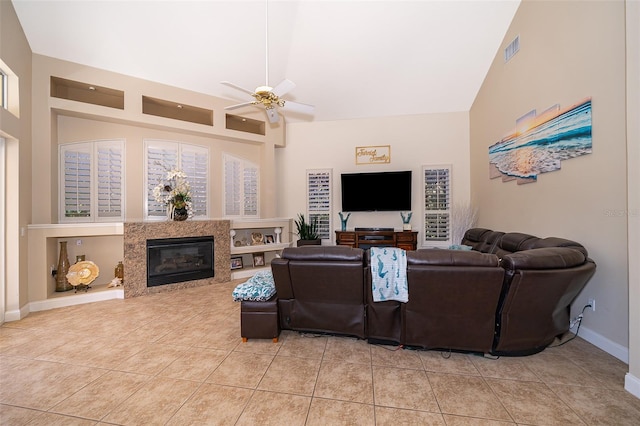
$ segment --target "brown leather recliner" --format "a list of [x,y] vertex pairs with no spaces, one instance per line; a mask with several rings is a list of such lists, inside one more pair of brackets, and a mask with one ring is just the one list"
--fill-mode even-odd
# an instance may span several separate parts
[[281,258],[272,259],[271,265],[277,293],[281,329],[350,335],[365,339],[365,318],[364,269],[366,264],[363,249],[338,246],[306,246],[297,248],[284,248]]
[[407,253],[407,274],[409,290],[409,300],[403,307],[403,344],[429,349],[443,349],[482,352],[487,353],[491,351],[494,338],[495,316],[503,284],[505,270],[499,266],[499,261],[496,255],[470,251],[424,249]]
[[581,249],[562,246],[535,248],[507,254],[502,258],[501,265],[506,270],[505,286],[496,318],[496,340],[492,353],[499,355],[527,355],[541,351],[557,337],[569,330],[570,314],[570,305],[595,272],[596,264],[584,254]]

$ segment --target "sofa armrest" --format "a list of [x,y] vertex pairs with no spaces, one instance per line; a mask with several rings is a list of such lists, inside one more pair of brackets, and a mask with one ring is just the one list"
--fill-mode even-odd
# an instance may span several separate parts
[[499,265],[499,258],[494,254],[483,253],[475,251],[467,251],[440,249],[422,249],[407,252],[407,265],[414,265],[437,266],[468,266],[495,267]]
[[289,260],[280,258],[274,258],[271,262],[271,267],[277,295],[279,299],[290,299],[294,297],[289,270]]
[[506,270],[512,271],[520,269],[523,270],[536,270],[559,269],[569,268],[579,266],[585,263],[587,259],[582,251],[577,248],[561,247],[550,247],[546,248],[540,248],[525,250],[510,254],[505,255],[502,259],[501,264]]

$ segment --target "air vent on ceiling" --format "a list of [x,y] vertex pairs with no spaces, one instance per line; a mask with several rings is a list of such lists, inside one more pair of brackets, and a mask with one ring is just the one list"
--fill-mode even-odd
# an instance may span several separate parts
[[516,36],[514,40],[504,49],[504,57],[505,63],[509,61],[519,50],[519,36]]

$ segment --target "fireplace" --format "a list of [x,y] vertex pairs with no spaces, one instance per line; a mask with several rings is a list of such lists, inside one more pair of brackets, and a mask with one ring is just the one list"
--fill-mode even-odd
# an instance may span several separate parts
[[158,286],[168,284],[214,277],[214,237],[209,235],[204,237],[171,238],[147,240],[147,287]]

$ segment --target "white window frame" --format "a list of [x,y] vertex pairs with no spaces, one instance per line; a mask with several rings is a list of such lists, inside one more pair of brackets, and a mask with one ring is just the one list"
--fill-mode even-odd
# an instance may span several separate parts
[[[112,140],[99,140],[59,144],[58,150],[58,187],[59,223],[108,222],[124,222],[126,193],[125,176],[125,139],[114,139]],[[66,167],[65,156],[67,152],[84,152],[89,160],[88,216],[67,216],[66,201]],[[120,193],[120,199],[115,198],[119,203],[119,208],[107,208],[107,214],[101,213],[101,194],[105,190],[101,187],[104,182],[104,177],[108,178],[109,182],[113,182],[113,188],[109,187],[107,191],[119,189]],[[120,161],[113,164],[115,169],[120,171],[114,173],[102,174],[100,163],[103,154],[101,153],[103,149],[115,150],[116,161],[119,156]],[[113,158],[109,157],[107,161],[112,162]],[[118,206],[118,202],[114,202],[114,206]],[[111,196],[107,202],[111,203]]]
[[[210,207],[209,189],[211,184],[210,169],[210,155],[209,148],[201,145],[190,144],[185,142],[153,139],[144,139],[144,220],[151,221],[166,220],[166,206],[160,206],[153,197],[152,193],[153,189],[166,175],[167,169],[178,168],[184,171],[187,176],[187,180],[191,186],[194,219],[205,219],[209,217]],[[193,169],[187,165],[187,158],[192,155],[206,157],[204,169]],[[163,160],[155,160],[148,158],[151,149],[165,152],[160,154]]]
[[[452,217],[451,213],[452,197],[452,167],[449,163],[444,165],[426,165],[422,166],[422,203],[423,211],[422,220],[423,230],[422,247],[449,247],[452,243],[452,225],[451,221]],[[442,185],[444,182],[444,188],[437,188],[438,184]],[[438,183],[433,181],[434,173]]]
[[319,234],[322,240],[331,243],[333,234],[332,229],[333,219],[332,210],[332,192],[333,174],[332,169],[306,169],[306,187],[307,217],[310,224],[314,220],[318,220]]
[[229,153],[223,153],[223,216],[231,218],[260,218],[260,168],[257,164],[245,159]]
[[8,92],[9,88],[8,83],[8,75],[4,70],[0,69],[0,99],[1,107],[8,110]]

